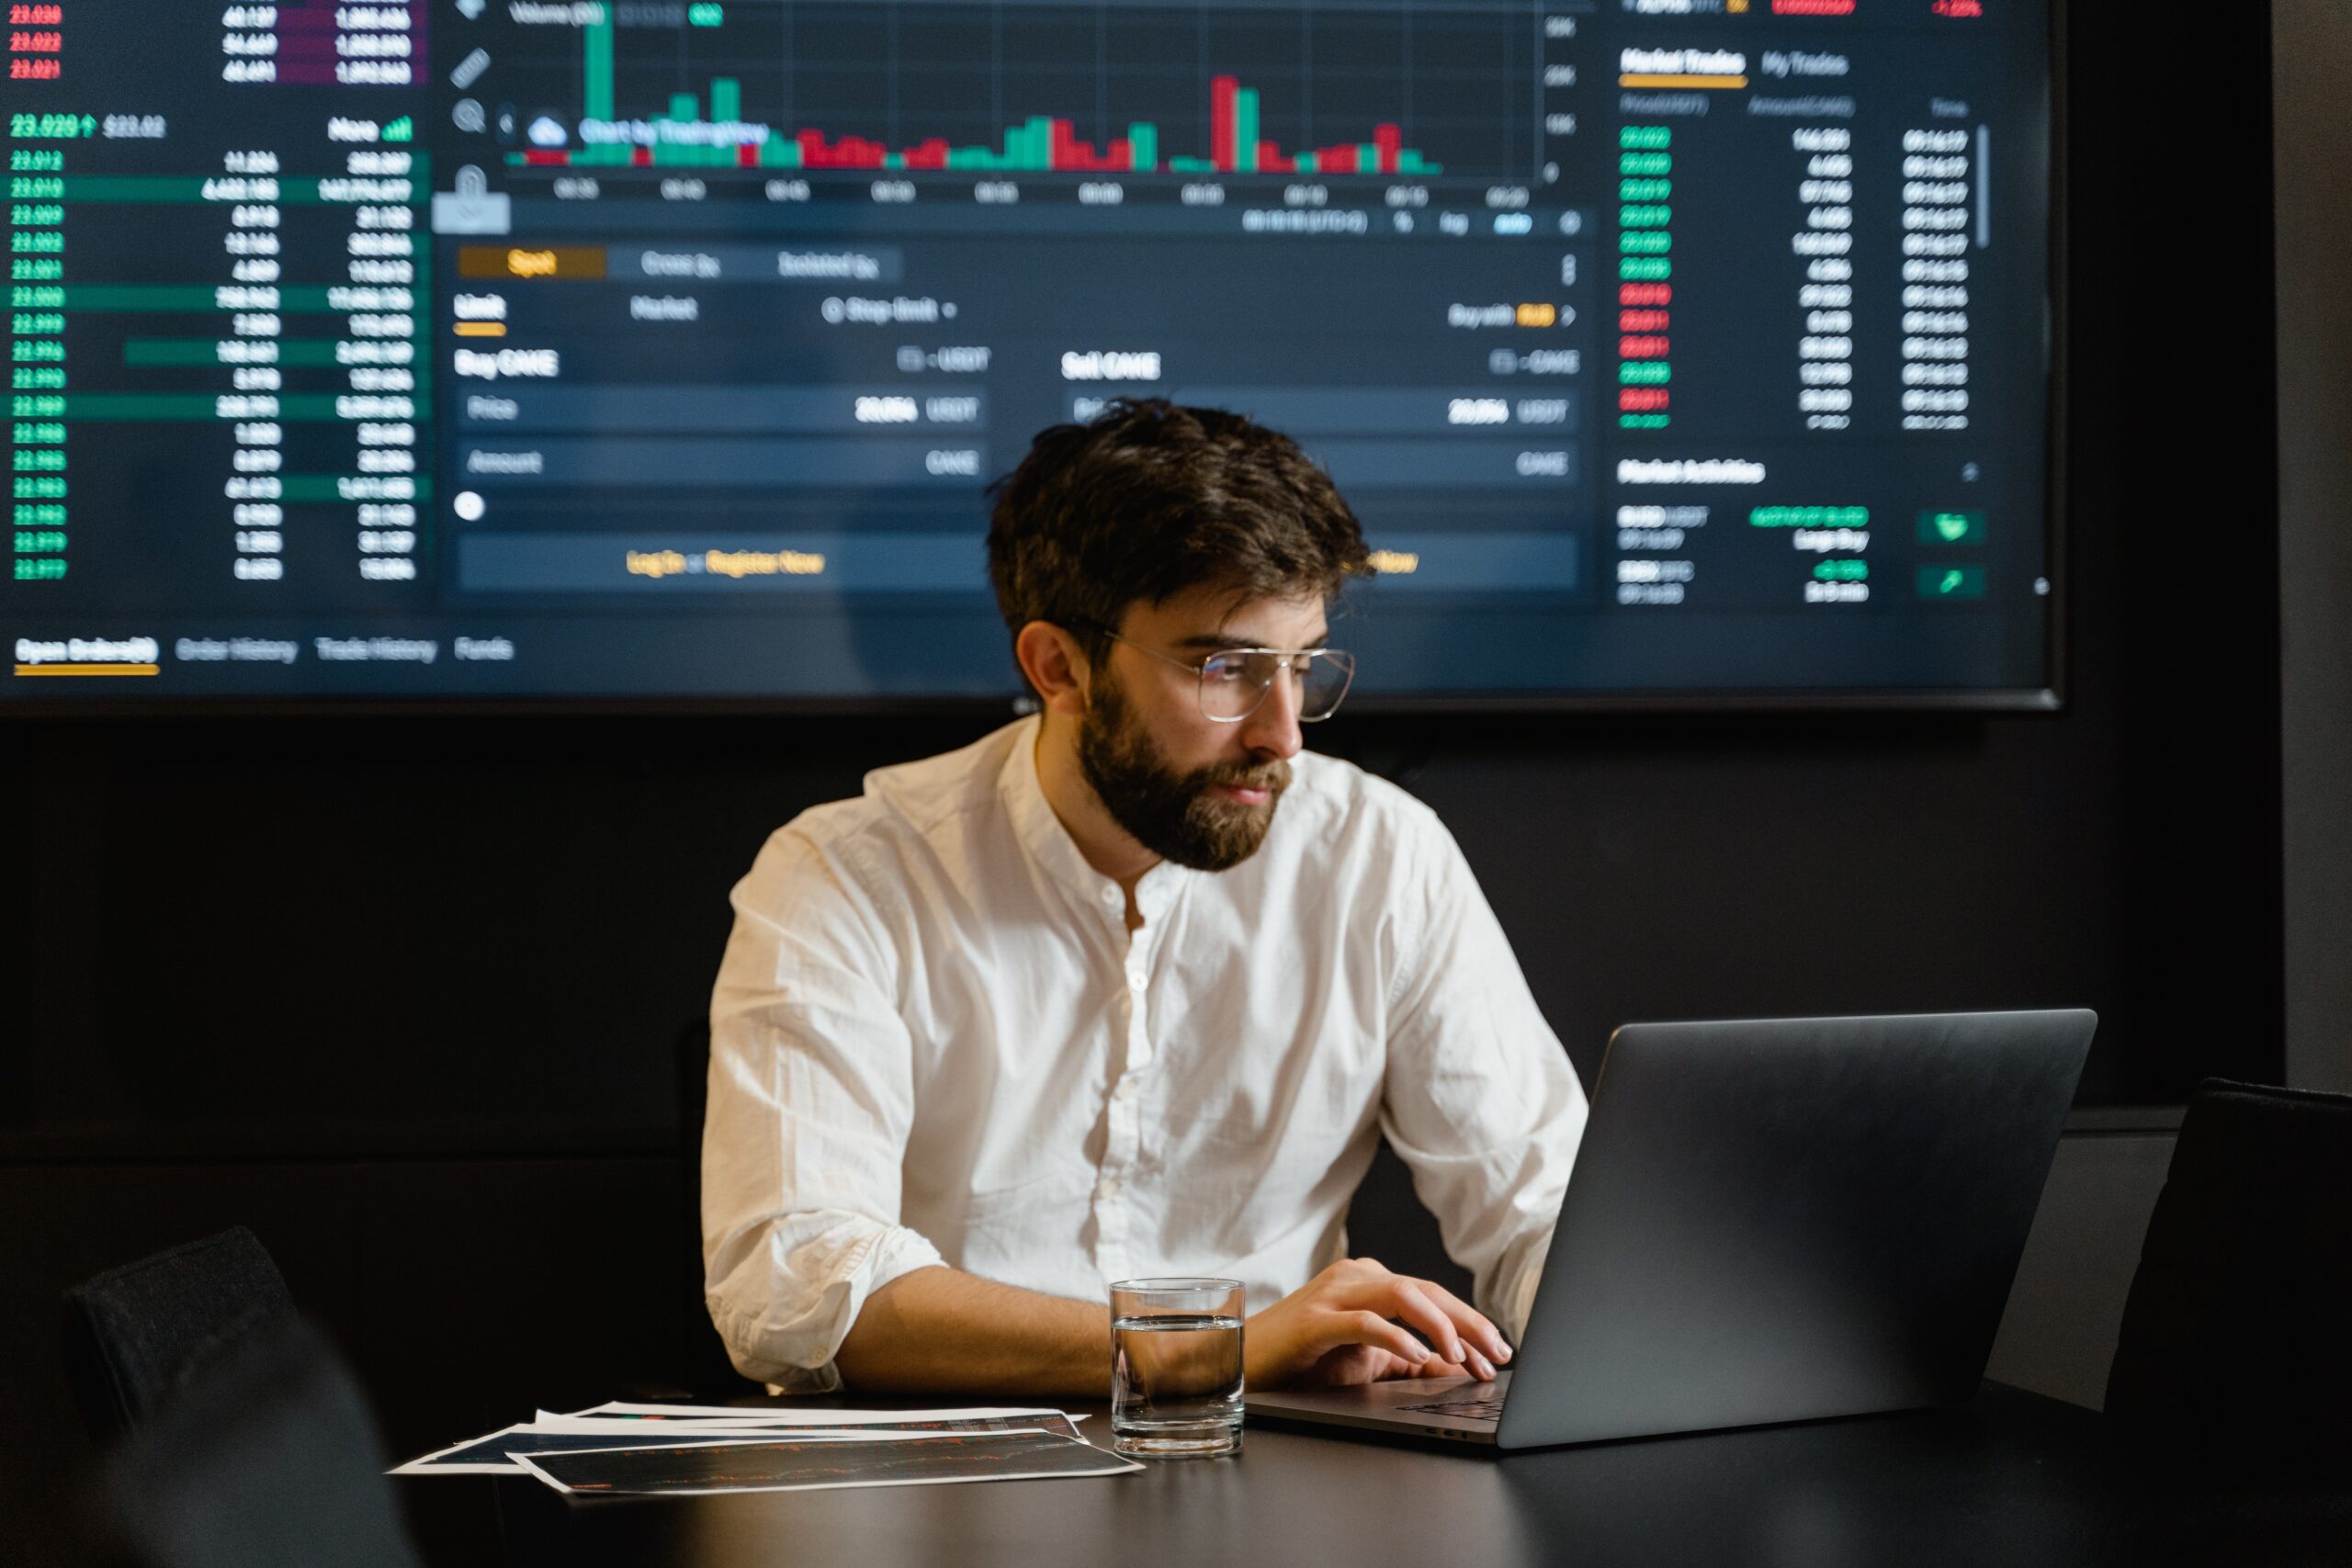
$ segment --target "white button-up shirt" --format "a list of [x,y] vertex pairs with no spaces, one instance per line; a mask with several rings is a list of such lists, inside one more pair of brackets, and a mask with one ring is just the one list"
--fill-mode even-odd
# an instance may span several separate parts
[[800,1390],[834,1385],[831,1359],[871,1293],[905,1272],[934,1263],[1057,1296],[1106,1301],[1109,1283],[1136,1276],[1211,1275],[1240,1279],[1255,1312],[1346,1254],[1345,1213],[1384,1130],[1442,1225],[1448,1253],[1476,1274],[1477,1305],[1514,1337],[1521,1332],[1587,1114],[1583,1092],[1456,845],[1426,806],[1343,761],[1303,753],[1260,851],[1222,874],[1159,864],[1135,889],[1142,927],[1129,933],[1122,888],[1089,866],[1040,791],[1033,718],[958,751],[869,774],[862,797],[810,809],[771,838],[731,897],[737,919],[715,988],[702,1204],[707,1303],[736,1365],[748,1375]]

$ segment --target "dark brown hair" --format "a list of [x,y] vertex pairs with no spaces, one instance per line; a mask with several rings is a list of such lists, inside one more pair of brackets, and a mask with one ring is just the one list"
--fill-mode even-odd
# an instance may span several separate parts
[[1039,433],[1020,466],[991,487],[993,508],[988,545],[991,580],[1001,613],[1012,631],[1035,619],[1065,627],[1097,661],[1108,648],[1101,628],[1117,629],[1129,605],[1158,603],[1203,585],[1228,588],[1239,598],[1329,597],[1348,579],[1370,572],[1361,525],[1330,479],[1290,438],[1230,412],[1177,406],[1164,400],[1120,400],[1087,424],[1058,424]]

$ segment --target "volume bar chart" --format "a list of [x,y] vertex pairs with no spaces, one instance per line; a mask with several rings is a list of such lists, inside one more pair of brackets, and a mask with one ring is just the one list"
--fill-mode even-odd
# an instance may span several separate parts
[[1047,432],[1150,397],[1249,417],[1295,440],[1362,518],[1370,576],[1348,633],[1368,691],[1403,705],[1589,703],[2047,706],[2055,597],[2048,513],[2049,0],[2007,0],[1967,18],[1919,0],[1871,0],[1845,15],[1746,0],[10,0],[11,526],[0,584],[0,705],[176,701],[1006,702],[1020,691],[987,567],[991,489]]
[[1109,173],[1193,175],[1260,173],[1435,176],[1444,165],[1407,144],[1400,122],[1375,120],[1366,139],[1337,141],[1289,153],[1267,130],[1260,91],[1232,73],[1209,79],[1206,152],[1170,153],[1158,122],[1138,118],[1100,141],[1079,135],[1073,117],[1035,113],[1005,125],[992,145],[931,135],[893,145],[886,140],[805,126],[789,130],[743,116],[742,80],[736,76],[712,76],[706,99],[692,92],[673,93],[662,111],[640,119],[618,116],[616,99],[615,24],[610,11],[582,28],[580,146],[537,146],[507,154],[507,163],[517,167],[740,167],[763,169]]

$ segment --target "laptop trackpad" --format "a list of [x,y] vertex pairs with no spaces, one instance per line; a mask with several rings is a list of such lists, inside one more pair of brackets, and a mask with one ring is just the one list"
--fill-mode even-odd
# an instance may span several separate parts
[[[1498,1402],[1504,1397],[1511,1373],[1503,1371],[1493,1382],[1483,1382],[1467,1376],[1396,1380],[1336,1388],[1304,1388],[1272,1391],[1264,1395],[1251,1390],[1248,1400],[1269,1409],[1279,1407],[1360,1412],[1402,1410],[1436,1404]],[[1484,1413],[1465,1410],[1464,1416],[1476,1420]],[[1417,1409],[1413,1414],[1430,1414]]]

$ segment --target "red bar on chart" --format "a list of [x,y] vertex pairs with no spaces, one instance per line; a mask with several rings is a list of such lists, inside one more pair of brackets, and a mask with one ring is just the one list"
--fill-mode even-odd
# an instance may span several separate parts
[[1319,149],[1316,152],[1317,173],[1352,173],[1358,171],[1359,150],[1357,145],[1352,143]]
[[1104,167],[1117,171],[1130,171],[1133,167],[1133,152],[1130,141],[1125,137],[1112,141]]
[[1393,174],[1397,172],[1399,152],[1401,148],[1401,129],[1396,123],[1376,123],[1374,130],[1374,142],[1378,152],[1380,174]]
[[1291,170],[1292,163],[1281,151],[1277,142],[1261,139],[1256,144],[1257,153],[1255,166],[1259,171],[1286,172]]
[[1237,170],[1237,105],[1238,79],[1230,74],[1212,77],[1211,161],[1216,171],[1230,172]]

